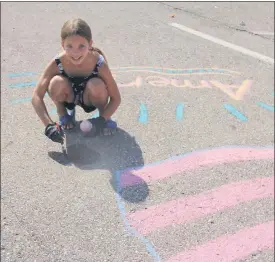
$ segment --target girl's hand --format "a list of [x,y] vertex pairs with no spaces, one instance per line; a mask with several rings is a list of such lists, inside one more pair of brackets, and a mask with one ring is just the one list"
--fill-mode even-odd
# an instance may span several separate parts
[[60,143],[63,144],[64,140],[64,132],[59,124],[55,123],[54,123],[46,126],[45,131],[45,135],[54,142]]

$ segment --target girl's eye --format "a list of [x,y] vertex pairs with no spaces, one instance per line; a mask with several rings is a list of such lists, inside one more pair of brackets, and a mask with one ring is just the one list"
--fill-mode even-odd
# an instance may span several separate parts
[[80,47],[82,50],[85,46],[84,45],[80,45]]

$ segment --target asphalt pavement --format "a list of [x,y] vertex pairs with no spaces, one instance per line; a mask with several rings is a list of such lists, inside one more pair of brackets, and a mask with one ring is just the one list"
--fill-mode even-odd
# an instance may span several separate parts
[[[24,261],[29,262],[101,262],[105,261],[120,262],[173,262],[226,262],[233,261],[274,262],[274,2],[47,2],[1,2],[1,8],[1,240],[1,261],[6,262]],[[91,27],[95,45],[104,51],[122,96],[122,103],[113,118],[117,121],[120,130],[112,137],[89,138],[83,136],[79,129],[67,133],[66,145],[69,159],[64,158],[61,147],[44,137],[44,129],[30,102],[32,92],[40,74],[49,61],[61,50],[60,31],[64,22],[73,17],[80,17],[88,22]],[[93,117],[97,114],[86,114],[81,108],[77,108],[77,121]],[[53,103],[46,97],[46,105],[53,119],[58,120]]]

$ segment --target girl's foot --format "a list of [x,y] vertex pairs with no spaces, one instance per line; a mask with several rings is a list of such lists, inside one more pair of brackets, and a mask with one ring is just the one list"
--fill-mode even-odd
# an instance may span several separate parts
[[63,128],[69,130],[74,128],[75,126],[75,108],[70,115],[67,111],[65,115],[64,115],[59,118],[60,124]]
[[109,136],[114,135],[117,130],[117,123],[114,121],[110,119],[106,121],[106,128],[104,128],[103,135],[105,136]]
[[113,129],[117,128],[117,123],[114,121],[110,119],[106,121],[106,127],[109,128],[113,128]]
[[[109,136],[114,134],[117,130],[117,123],[114,121],[110,119],[108,120],[106,120],[105,124],[103,128],[103,129],[100,130],[100,135]],[[97,120],[97,118],[91,118],[93,119],[89,119],[89,120],[91,123],[96,125],[96,123],[95,123]],[[96,130],[96,126],[95,125],[95,130],[93,127],[92,129],[92,133],[94,133],[98,130]]]

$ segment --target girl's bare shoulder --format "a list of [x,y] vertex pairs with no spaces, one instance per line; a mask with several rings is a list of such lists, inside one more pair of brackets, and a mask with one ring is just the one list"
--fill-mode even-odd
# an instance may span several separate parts
[[65,54],[61,53],[53,57],[51,58],[53,59],[50,59],[44,69],[44,74],[54,76],[59,74],[59,71],[56,61],[57,58],[62,59],[64,55]]

